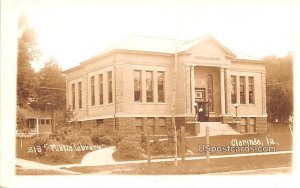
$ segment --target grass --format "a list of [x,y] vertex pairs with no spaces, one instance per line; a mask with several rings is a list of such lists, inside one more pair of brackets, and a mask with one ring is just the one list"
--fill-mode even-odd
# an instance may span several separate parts
[[32,169],[28,169],[16,168],[16,175],[66,175],[66,173],[56,171],[52,170],[42,170]]
[[22,139],[18,138],[16,140],[16,157],[19,158],[32,161],[39,162],[45,164],[55,165],[70,164],[76,164],[80,163],[84,155],[88,153],[90,151],[84,151],[76,152],[76,154],[73,159],[72,162],[69,163],[65,162],[52,162],[51,159],[48,158],[44,156],[38,156],[38,157],[33,153],[28,153],[29,147],[33,147],[34,138],[23,138],[22,141],[22,148],[21,145],[21,140]]
[[233,171],[249,170],[266,168],[279,167],[284,167],[291,166],[292,160],[291,154],[281,154],[279,155],[257,156],[252,156],[232,158],[226,158],[212,159],[208,162],[204,160],[179,161],[179,165],[174,167],[174,162],[158,162],[147,164],[149,163],[131,164],[114,165],[95,167],[76,167],[67,169],[70,170],[82,173],[91,173],[112,174],[143,175],[168,175],[191,174],[202,174]]
[[[267,133],[257,134],[232,135],[216,136],[210,137],[209,140],[209,144],[213,146],[232,146],[232,145],[231,141],[235,139],[240,141],[243,140],[259,140],[263,145],[264,146],[274,146],[276,147],[276,151],[288,151],[292,150],[292,141],[288,126],[282,125],[278,126],[270,125],[270,129]],[[187,139],[187,149],[192,151],[195,155],[205,155],[205,153],[200,153],[199,150],[199,146],[205,145],[206,143],[206,138],[204,137],[192,137]],[[231,154],[233,153],[227,152],[214,152],[216,153],[212,153],[212,155],[218,155]],[[269,140],[271,139],[277,144],[273,144],[269,143],[269,145],[268,144],[267,140]],[[235,152],[238,153],[246,153],[244,152]]]

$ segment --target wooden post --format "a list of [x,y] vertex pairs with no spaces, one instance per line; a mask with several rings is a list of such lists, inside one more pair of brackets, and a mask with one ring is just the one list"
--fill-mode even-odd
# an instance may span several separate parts
[[291,127],[291,123],[289,123],[289,127],[292,140],[293,142],[293,132]]
[[183,126],[181,126],[181,140],[180,138],[181,142],[181,147],[182,161],[185,161],[185,127]]
[[[209,145],[209,127],[206,127],[206,144]],[[206,154],[207,162],[209,162],[209,151],[206,151]]]
[[150,162],[150,153],[151,155],[150,150],[150,141],[149,134],[149,130],[147,130],[146,136],[146,140],[147,144],[146,142],[147,146],[147,158],[149,164]]

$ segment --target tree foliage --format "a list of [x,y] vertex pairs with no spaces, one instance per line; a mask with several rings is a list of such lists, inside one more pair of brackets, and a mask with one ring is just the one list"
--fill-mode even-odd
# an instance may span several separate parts
[[38,80],[39,80],[37,92],[38,98],[38,104],[41,106],[39,107],[45,109],[47,105],[52,108],[59,109],[61,109],[65,107],[65,100],[66,96],[65,85],[66,83],[65,78],[55,59],[52,56],[47,63],[45,65],[38,73]]
[[292,54],[288,54],[286,57],[280,58],[273,56],[265,57],[266,66],[267,72],[267,108],[268,120],[273,122],[277,119],[282,122],[288,120],[288,116],[293,115],[293,59]]
[[31,65],[32,61],[39,56],[39,52],[36,47],[36,34],[32,27],[30,27],[28,22],[25,16],[21,16],[19,20],[19,30],[18,47],[17,70],[17,102],[18,106],[23,107],[27,106],[31,99],[35,98],[36,96],[35,90],[37,86],[37,81],[35,73]]

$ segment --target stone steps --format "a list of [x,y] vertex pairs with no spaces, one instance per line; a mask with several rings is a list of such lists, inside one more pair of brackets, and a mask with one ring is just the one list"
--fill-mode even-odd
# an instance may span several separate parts
[[225,135],[239,135],[239,133],[228,125],[229,124],[223,124],[220,122],[200,122],[200,134],[199,132],[197,136],[202,137],[206,136],[206,127],[209,127],[209,134],[210,136]]

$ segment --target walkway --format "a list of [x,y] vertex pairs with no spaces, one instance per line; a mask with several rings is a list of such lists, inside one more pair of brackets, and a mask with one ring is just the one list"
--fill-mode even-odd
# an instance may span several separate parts
[[115,147],[107,147],[109,148],[105,148],[91,152],[85,155],[82,160],[81,163],[82,166],[100,166],[105,165],[114,164],[117,162],[113,159],[112,154],[114,153],[115,149]]
[[54,165],[48,165],[32,161],[22,159],[18,158],[16,158],[16,166],[19,166],[23,168],[23,169],[27,169],[44,170],[51,170],[64,173],[65,174],[78,175],[82,173],[80,173],[68,170],[62,169]]

